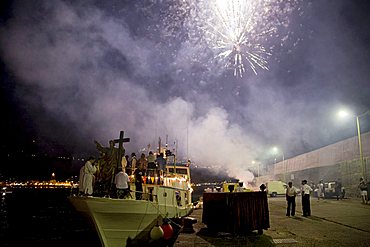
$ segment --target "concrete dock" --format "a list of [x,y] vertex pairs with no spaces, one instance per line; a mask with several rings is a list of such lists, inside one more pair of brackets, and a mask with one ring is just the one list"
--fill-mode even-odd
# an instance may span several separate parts
[[357,247],[364,246],[370,247],[370,204],[361,204],[360,198],[349,198],[337,201],[336,199],[317,200],[317,198],[311,198],[311,204],[312,216],[303,218],[301,208],[301,196],[296,198],[297,206],[296,217],[286,217],[286,204],[285,197],[268,198],[269,204],[270,226],[269,230],[264,230],[262,235],[258,235],[257,232],[252,232],[246,236],[234,236],[228,233],[212,233],[207,230],[207,226],[202,223],[202,209],[196,209],[190,217],[197,219],[197,223],[193,225],[194,233],[180,233],[174,246],[178,247],[197,246],[276,246],[280,247],[285,246],[309,247],[318,246],[338,247],[355,246]]

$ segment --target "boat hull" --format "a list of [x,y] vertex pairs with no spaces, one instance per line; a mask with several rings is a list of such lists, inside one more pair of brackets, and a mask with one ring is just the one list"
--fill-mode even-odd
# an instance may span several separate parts
[[175,217],[181,217],[190,214],[192,209],[191,204],[184,206],[161,204],[148,200],[120,199],[107,198],[89,197],[70,197],[70,201],[75,208],[89,217],[95,226],[100,238],[102,245],[107,247],[126,246],[127,238],[136,239],[145,238],[149,236],[151,229],[164,217],[172,218]]

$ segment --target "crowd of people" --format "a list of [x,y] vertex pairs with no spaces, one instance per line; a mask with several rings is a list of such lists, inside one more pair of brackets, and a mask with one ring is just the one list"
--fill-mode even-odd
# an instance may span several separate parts
[[287,187],[286,190],[286,195],[285,193],[287,204],[287,209],[286,216],[295,216],[296,206],[296,196],[297,196],[299,191],[300,191],[302,199],[302,215],[305,217],[311,216],[310,197],[311,194],[313,190],[307,183],[307,180],[302,180],[300,190],[294,186],[292,182],[289,182]]
[[324,183],[323,179],[322,178],[316,186],[314,183],[311,183],[311,186],[314,190],[315,195],[316,195],[318,200],[323,199],[327,197],[336,197],[337,200],[341,200],[345,198],[345,188],[342,184],[341,180],[339,179],[333,182],[330,182],[330,186],[329,188],[329,183]]
[[[136,153],[132,153],[130,158],[129,155],[124,155],[121,160],[121,166],[117,168],[114,168],[118,166],[113,162],[111,156],[118,153],[109,152],[113,149],[98,147],[101,152],[101,157],[97,161],[94,157],[90,157],[80,169],[79,184],[79,195],[90,196],[94,193],[94,185],[100,184],[99,185],[105,196],[110,195],[109,191],[112,190],[111,186],[114,185],[115,196],[118,198],[124,198],[131,197],[129,184],[130,180],[129,177],[133,175],[133,179],[135,186],[135,198],[139,201],[142,197],[142,184],[145,183],[152,184],[150,183],[160,184],[162,183],[161,178],[165,170],[166,160],[164,157],[163,153],[156,155],[150,150],[147,157],[143,152],[138,160],[136,157]],[[108,174],[112,174],[110,178]],[[151,180],[156,177],[156,180]],[[116,173],[115,170],[119,170]]]
[[[316,187],[317,195],[318,200],[325,198],[325,185],[322,179],[315,187],[313,183],[311,187],[307,184],[307,180],[302,180],[300,189],[294,187],[292,182],[289,182],[286,189],[286,193],[287,209],[286,216],[295,216],[296,202],[296,197],[298,194],[298,192],[301,192],[302,204],[302,214],[304,217],[311,216],[310,195],[312,194]],[[363,204],[368,204],[368,189],[366,181],[361,177],[358,186],[360,192],[361,198]],[[335,182],[335,195],[337,200],[344,199],[345,194],[345,190],[340,180]]]
[[[138,200],[142,199],[143,183],[149,183],[160,184],[164,182],[160,179],[164,172],[166,163],[163,153],[156,155],[150,150],[147,157],[143,152],[138,160],[136,154],[132,152],[131,156],[127,155],[123,155],[121,161],[121,167],[118,166],[118,160],[119,154],[118,150],[114,145],[114,141],[109,141],[109,147],[104,147],[95,141],[96,146],[100,153],[99,160],[93,157],[89,157],[85,164],[80,168],[79,185],[79,195],[91,196],[94,191],[94,184],[99,184],[101,190],[103,194],[111,196],[110,192],[113,184],[116,198],[126,198],[131,196],[129,184],[130,180],[129,176],[133,176],[135,187],[135,198]],[[310,195],[317,192],[317,196],[318,200],[326,198],[326,186],[322,178],[317,185],[311,183],[311,186],[307,184],[307,180],[302,180],[300,191],[289,181],[286,191],[287,209],[287,216],[295,216],[295,199],[299,191],[301,192],[302,198],[302,208],[303,216],[311,216]],[[358,187],[363,204],[368,203],[368,194],[367,182],[361,177]],[[339,178],[335,183],[334,194],[338,200],[345,198],[345,189]],[[266,189],[265,184],[261,184],[265,187],[260,187],[262,192]]]

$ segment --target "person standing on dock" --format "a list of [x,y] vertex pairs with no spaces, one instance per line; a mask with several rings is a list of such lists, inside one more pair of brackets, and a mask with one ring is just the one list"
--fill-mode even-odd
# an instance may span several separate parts
[[367,185],[367,184],[363,178],[361,176],[360,180],[360,184],[359,182],[358,188],[360,189],[361,199],[362,197],[362,202],[363,204],[367,204],[368,202]]
[[266,185],[265,184],[261,184],[260,187],[259,187],[261,192],[265,192],[266,188]]
[[317,186],[317,195],[319,201],[320,198],[325,199],[324,185],[323,180],[320,180],[320,181]]
[[311,216],[310,201],[310,192],[314,191],[313,190],[307,183],[307,180],[303,180],[302,183],[301,194],[302,192],[302,207],[303,215],[304,217]]
[[296,187],[292,186],[292,182],[289,182],[286,191],[287,209],[286,217],[287,216],[294,216],[295,214],[295,208],[296,204],[295,200],[297,193]]
[[84,169],[84,179],[83,186],[85,195],[87,195],[91,196],[93,192],[93,187],[94,175],[96,171],[96,168],[94,164],[95,160],[95,158],[93,157],[89,157],[89,158],[85,164]]
[[335,184],[335,193],[337,200],[342,199],[343,199],[341,195],[342,188],[342,184],[340,179],[338,179]]

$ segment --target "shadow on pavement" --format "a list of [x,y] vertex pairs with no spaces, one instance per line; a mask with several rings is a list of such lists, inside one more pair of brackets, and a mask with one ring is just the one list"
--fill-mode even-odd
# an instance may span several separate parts
[[245,235],[234,235],[229,233],[221,232],[215,232],[211,231],[207,228],[202,228],[195,234],[199,237],[203,239],[209,243],[213,246],[249,246],[264,247],[275,246],[271,237],[266,235],[260,235],[256,233],[252,232]]

